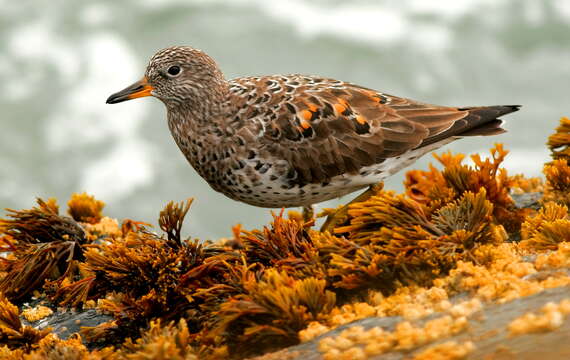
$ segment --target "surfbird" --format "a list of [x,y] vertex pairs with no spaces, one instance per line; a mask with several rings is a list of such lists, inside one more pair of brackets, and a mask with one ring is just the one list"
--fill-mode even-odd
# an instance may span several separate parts
[[257,206],[273,208],[302,206],[306,207],[371,186],[409,165],[421,156],[461,137],[481,135],[495,135],[504,132],[499,117],[518,110],[518,105],[470,107],[451,107],[426,104],[335,79],[297,74],[244,77],[226,80],[214,60],[204,52],[188,46],[175,46],[161,50],[152,57],[142,80],[108,97],[107,103],[112,104],[140,97],[153,96],[162,101],[167,109],[167,123],[176,143],[190,164],[214,189],[233,199]]

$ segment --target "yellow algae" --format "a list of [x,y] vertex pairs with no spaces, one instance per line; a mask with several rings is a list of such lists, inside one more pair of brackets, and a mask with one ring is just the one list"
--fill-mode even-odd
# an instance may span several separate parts
[[53,310],[48,307],[40,305],[37,306],[32,308],[29,308],[22,311],[21,315],[27,320],[30,322],[34,322],[42,319],[52,314]]
[[331,330],[331,328],[320,323],[315,321],[309,323],[307,327],[299,332],[299,338],[301,342],[306,342]]
[[407,351],[434,341],[454,335],[465,330],[468,326],[467,319],[463,317],[454,318],[450,316],[445,316],[427,321],[421,326],[416,326],[407,321],[398,323],[392,332],[384,330],[378,327],[366,330],[359,326],[355,326],[342,331],[337,337],[329,337],[322,339],[319,343],[319,351],[323,352],[323,357],[332,359],[334,355],[343,358],[347,358],[351,355],[357,354],[363,358],[368,358],[368,355],[376,355],[392,351],[406,350]]
[[560,327],[563,323],[565,319],[570,313],[570,299],[565,299],[557,304],[550,302],[543,306],[539,315],[531,312],[527,313],[522,316],[515,319],[508,325],[509,334],[512,336],[517,336],[530,333],[545,332],[554,330]]
[[329,319],[329,323],[335,327],[341,325],[360,319],[364,318],[378,315],[378,308],[374,307],[367,303],[363,302],[357,302],[359,303],[346,304],[338,308],[334,308],[327,316]]
[[417,320],[437,312],[447,312],[454,318],[469,317],[474,313],[481,310],[483,306],[479,299],[470,299],[453,305],[448,299],[448,294],[444,288],[434,287],[428,289],[416,287],[404,287],[397,290],[395,294],[382,299],[373,299],[378,294],[371,294],[369,302],[359,302],[336,307],[327,315],[324,323],[312,321],[306,329],[300,331],[299,335],[304,343],[309,340],[341,325],[361,319],[377,316],[401,316],[407,320]]
[[403,350],[409,350],[414,348],[458,333],[466,329],[468,325],[467,319],[464,317],[460,317],[455,319],[450,316],[445,316],[440,318],[434,319],[426,322],[422,328],[413,326],[410,322],[403,322],[396,325],[396,329],[394,333],[397,344],[394,349]]
[[391,316],[401,316],[409,320],[413,320],[421,318],[431,314],[436,311],[443,311],[451,306],[448,300],[448,294],[445,289],[438,287],[432,287],[427,289],[422,287],[412,286],[398,289],[394,294],[384,299],[384,301],[378,305],[379,312]]
[[537,257],[535,262],[537,270],[542,270],[552,268],[570,267],[570,242],[562,242],[558,245],[558,249],[556,251],[540,254]]
[[475,350],[475,346],[472,341],[467,341],[462,343],[458,343],[454,341],[449,341],[443,343],[431,346],[419,353],[413,356],[413,360],[458,360],[466,358],[469,354]]
[[17,360],[24,359],[25,351],[21,349],[17,349],[11,350],[8,346],[2,345],[0,347],[0,360]]
[[99,222],[102,217],[102,211],[105,205],[104,202],[97,200],[92,196],[85,193],[77,194],[79,193],[73,193],[68,203],[68,214],[75,220],[79,222],[89,223],[94,224]]
[[86,346],[82,343],[81,338],[77,336],[73,336],[66,340],[61,340],[56,336],[52,334],[40,340],[36,349],[25,357],[26,360],[58,359],[85,359],[89,358],[95,360],[103,359],[103,357],[97,355],[97,352],[90,353]]
[[339,359],[346,360],[363,360],[367,359],[367,355],[363,349],[358,347],[354,347],[349,349],[342,353]]
[[467,300],[454,305],[447,310],[450,315],[455,318],[466,317],[466,318],[470,317],[475,313],[482,310],[483,305],[479,299],[473,298],[474,299]]
[[117,220],[112,218],[106,217],[102,217],[99,222],[94,224],[88,223],[84,227],[88,235],[89,239],[93,241],[98,239],[102,235],[109,237],[117,237],[122,235],[122,230]]
[[84,302],[83,307],[85,309],[93,309],[97,307],[97,303],[93,300],[88,300]]
[[[410,286],[397,289],[393,295],[385,297],[378,293],[370,294],[369,303],[356,303],[333,309],[322,323],[322,328],[312,323],[313,328],[328,329],[370,316],[401,316],[409,320],[419,319],[435,312],[446,312],[454,318],[468,318],[483,308],[485,302],[492,301],[502,303],[510,301],[519,297],[531,295],[550,288],[570,285],[570,278],[564,273],[552,274],[548,276],[535,279],[527,277],[537,272],[535,263],[523,260],[522,253],[515,244],[502,244],[498,246],[486,245],[474,252],[474,258],[486,265],[476,265],[471,262],[459,262],[457,268],[451,271],[449,276],[435,280],[433,288],[426,288]],[[537,264],[552,264],[557,255],[564,254],[565,262],[570,256],[570,244],[562,243],[557,253],[539,255],[535,260]],[[453,304],[448,299],[452,293],[465,291],[475,295],[472,299]],[[365,315],[355,309],[367,309]],[[561,264],[558,259],[555,264]]]

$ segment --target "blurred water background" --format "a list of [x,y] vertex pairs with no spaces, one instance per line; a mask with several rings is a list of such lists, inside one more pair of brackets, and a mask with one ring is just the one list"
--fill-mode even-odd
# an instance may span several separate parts
[[[120,219],[127,217],[156,224],[158,212],[167,201],[196,197],[184,232],[205,239],[230,235],[230,227],[240,221],[247,229],[269,222],[270,211],[235,202],[211,190],[186,162],[169,135],[163,104],[149,97],[112,106],[104,104],[107,96],[140,78],[151,55],[158,49],[177,44],[198,47],[216,59],[227,77],[281,73],[307,73],[341,79],[397,95],[437,104],[461,106],[473,105],[524,104],[521,111],[508,117],[508,134],[492,138],[469,138],[446,146],[454,151],[486,153],[495,141],[501,141],[511,151],[506,164],[510,172],[537,176],[548,156],[544,143],[562,115],[570,115],[570,0],[464,0],[460,1],[382,0],[184,0],[4,1],[0,2],[0,208],[26,208],[34,205],[34,197],[57,197],[64,206],[71,193],[86,191],[107,203],[105,214]],[[385,187],[401,190],[404,171],[388,181]],[[427,155],[413,167],[425,168],[432,158]],[[318,206],[336,206],[335,201]]]

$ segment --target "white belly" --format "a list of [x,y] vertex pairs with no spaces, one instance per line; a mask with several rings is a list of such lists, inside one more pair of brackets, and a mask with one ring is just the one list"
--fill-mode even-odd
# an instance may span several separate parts
[[366,167],[361,169],[358,174],[344,174],[333,177],[327,184],[309,184],[285,189],[281,187],[279,181],[272,181],[268,178],[272,175],[272,171],[267,172],[261,182],[263,186],[250,186],[248,194],[234,194],[233,198],[240,201],[256,206],[273,208],[307,206],[346,195],[361,189],[380,182],[415,162],[418,158],[454,140],[454,138],[449,138],[417,150],[411,150],[396,157],[390,158],[379,164]]

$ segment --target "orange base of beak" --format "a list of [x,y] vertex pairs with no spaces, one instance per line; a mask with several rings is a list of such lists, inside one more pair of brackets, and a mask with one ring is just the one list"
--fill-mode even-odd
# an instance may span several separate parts
[[141,97],[152,96],[151,92],[155,89],[149,84],[147,78],[143,77],[140,81],[138,81],[124,89],[118,92],[113,94],[107,99],[106,103],[113,104]]

